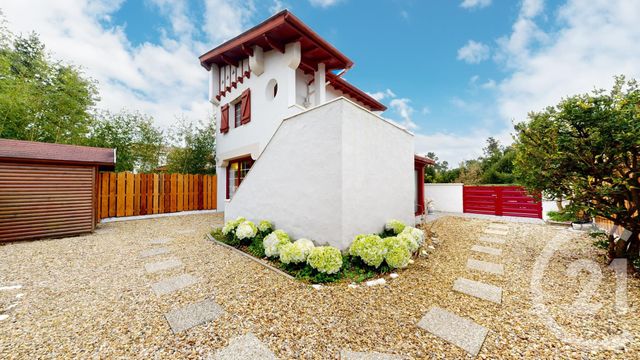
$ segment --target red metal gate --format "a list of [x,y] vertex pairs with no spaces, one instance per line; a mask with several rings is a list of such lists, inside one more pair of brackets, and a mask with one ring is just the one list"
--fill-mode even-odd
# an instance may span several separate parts
[[463,188],[463,209],[465,213],[471,213],[502,216],[514,216],[519,217],[542,218],[542,203],[536,200],[532,197],[520,186],[465,186]]

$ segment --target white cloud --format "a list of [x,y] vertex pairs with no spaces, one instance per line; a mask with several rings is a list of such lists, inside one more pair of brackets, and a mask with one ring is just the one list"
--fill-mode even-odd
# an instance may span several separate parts
[[[640,27],[637,22],[637,14],[640,14],[640,1],[606,0],[588,1],[570,0],[560,8],[556,20],[557,30],[549,33],[543,33],[530,16],[539,15],[542,8],[541,1],[525,1],[516,25],[524,19],[530,22],[528,29],[523,32],[521,27],[514,26],[508,42],[503,44],[504,60],[512,70],[511,74],[498,85],[498,111],[506,122],[524,120],[528,111],[538,111],[547,106],[554,105],[563,97],[578,93],[588,92],[596,88],[610,88],[613,82],[613,76],[617,74],[625,74],[631,77],[640,78],[640,47],[629,45],[640,43]],[[518,36],[522,36],[518,43],[515,47],[513,39]],[[545,40],[535,42],[536,38]]]
[[341,1],[342,0],[309,0],[309,1],[312,6],[326,8],[335,5]]
[[464,160],[474,159],[482,155],[482,149],[485,145],[485,141],[488,137],[492,136],[499,140],[502,144],[512,143],[511,136],[509,128],[499,133],[493,133],[483,129],[477,130],[473,130],[466,134],[460,134],[449,132],[438,132],[432,133],[428,132],[415,135],[415,152],[421,154],[425,154],[428,152],[433,152],[437,155],[439,159],[448,161],[450,168],[455,168]]
[[170,29],[160,29],[160,39],[154,43],[132,44],[127,37],[123,27],[111,23],[112,14],[119,9],[121,2],[104,0],[82,0],[36,1],[11,0],[3,2],[2,9],[7,19],[9,29],[17,33],[37,32],[54,58],[80,66],[87,75],[97,80],[101,99],[97,107],[114,111],[123,109],[138,110],[153,116],[160,127],[167,128],[175,121],[175,116],[183,116],[191,120],[204,119],[210,115],[212,107],[207,100],[207,73],[198,63],[198,56],[224,39],[239,32],[246,24],[236,20],[225,22],[216,21],[210,17],[224,14],[250,16],[252,7],[241,8],[219,0],[209,0],[206,5],[206,32],[211,38],[205,43],[197,41],[196,36],[204,31],[196,27],[184,3],[164,0],[152,0],[154,4],[169,21]]
[[469,40],[466,45],[459,49],[457,55],[457,60],[462,60],[468,63],[478,63],[485,60],[489,58],[490,50],[488,46],[480,42]]
[[412,116],[415,110],[410,104],[410,99],[406,98],[393,98],[390,103],[391,108],[399,115],[402,120],[401,125],[408,129],[417,129],[418,127],[416,123],[412,121]]
[[386,90],[373,93],[368,93],[367,91],[367,94],[373,98],[378,101],[380,101],[386,98],[395,98],[396,94],[391,90],[387,88]]
[[492,0],[465,0],[459,5],[463,8],[469,9],[474,8],[483,8],[489,6],[492,2]]
[[289,6],[280,0],[274,0],[272,4],[269,8],[269,12],[272,14],[274,14],[280,12],[280,11],[285,9]]
[[481,88],[486,89],[493,89],[495,88],[497,84],[495,80],[492,79],[488,79],[488,80],[480,85]]
[[203,26],[203,31],[209,35],[209,39],[215,44],[229,39],[241,33],[249,24],[256,10],[253,1],[240,2],[227,0],[205,0],[205,20]]

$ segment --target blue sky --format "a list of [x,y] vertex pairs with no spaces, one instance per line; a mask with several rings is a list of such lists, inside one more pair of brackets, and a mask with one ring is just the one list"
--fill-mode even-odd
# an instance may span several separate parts
[[98,80],[102,100],[98,106],[116,111],[122,108],[136,109],[154,116],[159,126],[168,129],[178,116],[193,120],[207,117],[212,108],[206,101],[206,72],[198,65],[197,56],[225,40],[262,21],[280,9],[287,8],[354,61],[356,66],[345,75],[346,79],[379,99],[389,107],[384,116],[409,128],[416,134],[416,151],[421,152],[434,151],[452,164],[480,155],[485,138],[493,135],[508,144],[513,121],[525,121],[527,112],[556,103],[561,97],[599,87],[609,87],[616,73],[639,78],[640,44],[640,2],[631,0],[454,0],[440,1],[396,0],[383,1],[347,0],[270,0],[258,1],[202,0],[183,2],[164,0],[117,1],[91,0],[27,1],[9,0],[0,5],[11,29],[15,32],[37,31],[54,56],[82,67],[88,75]]

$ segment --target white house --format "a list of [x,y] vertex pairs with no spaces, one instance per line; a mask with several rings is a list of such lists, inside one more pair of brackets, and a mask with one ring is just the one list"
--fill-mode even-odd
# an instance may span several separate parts
[[354,63],[288,11],[284,10],[256,26],[200,56],[200,62],[210,75],[210,96],[217,124],[218,209],[224,209],[226,219],[242,216],[252,220],[269,219],[295,238],[304,237],[344,249],[358,233],[378,232],[387,219],[396,218],[412,224],[416,214],[424,213],[423,169],[430,159],[414,156],[414,134],[378,116],[387,107],[343,79],[343,75]]

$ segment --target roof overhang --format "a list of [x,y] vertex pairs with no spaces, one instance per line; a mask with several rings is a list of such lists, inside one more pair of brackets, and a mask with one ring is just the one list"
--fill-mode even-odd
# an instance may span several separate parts
[[309,27],[287,10],[283,10],[261,23],[200,56],[199,59],[202,66],[209,70],[212,64],[222,66],[235,63],[251,55],[253,46],[259,46],[265,51],[275,49],[284,53],[284,46],[288,43],[299,41],[301,45],[302,55],[301,63],[307,68],[317,69],[318,63],[324,63],[327,71],[339,69],[347,69],[353,66],[353,62],[329,43],[323,39]]
[[415,154],[414,157],[414,163],[415,165],[419,165],[423,167],[427,165],[435,165],[435,161],[432,159],[431,158]]
[[20,162],[60,164],[92,165],[99,166],[113,166],[115,163],[115,149],[59,144],[37,142],[5,139],[0,139],[0,160],[5,161]]
[[367,94],[363,91],[348,82],[342,78],[330,72],[326,74],[327,79],[332,87],[346,94],[362,103],[372,111],[385,111],[387,107]]

